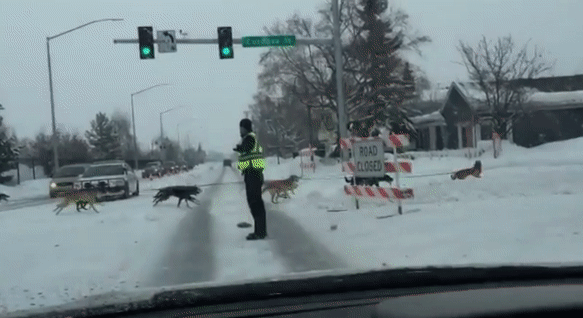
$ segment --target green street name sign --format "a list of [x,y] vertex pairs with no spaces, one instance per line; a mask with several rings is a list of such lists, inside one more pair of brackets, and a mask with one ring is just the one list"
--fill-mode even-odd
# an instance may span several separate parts
[[281,46],[295,46],[296,42],[296,39],[294,35],[289,36],[260,36],[242,37],[242,47],[260,47]]

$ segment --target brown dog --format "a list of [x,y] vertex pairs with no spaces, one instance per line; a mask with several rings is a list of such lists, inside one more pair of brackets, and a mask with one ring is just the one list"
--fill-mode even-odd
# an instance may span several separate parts
[[297,189],[298,185],[299,177],[293,175],[286,179],[282,180],[278,180],[266,181],[263,190],[262,188],[262,193],[264,193],[268,190],[271,195],[271,203],[278,203],[278,198],[290,198],[288,191],[295,194],[294,190]]
[[481,161],[477,160],[472,168],[464,169],[457,171],[451,175],[452,180],[458,179],[462,180],[466,178],[471,175],[477,178],[480,178],[482,173],[482,166]]

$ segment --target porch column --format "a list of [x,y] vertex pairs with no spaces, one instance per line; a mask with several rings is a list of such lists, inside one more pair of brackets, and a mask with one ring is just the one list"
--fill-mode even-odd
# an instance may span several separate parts
[[436,150],[436,126],[429,126],[429,140],[430,142],[429,147],[430,149],[428,150]]
[[481,141],[482,140],[481,135],[481,124],[479,123],[478,122],[475,126],[476,138],[477,142]]
[[463,147],[463,130],[461,125],[459,124],[455,125],[457,126],[458,134],[457,132],[458,138],[458,145],[457,149],[462,149]]
[[507,140],[511,143],[513,143],[513,132],[512,121],[508,121],[506,124],[506,128],[508,132],[507,135]]

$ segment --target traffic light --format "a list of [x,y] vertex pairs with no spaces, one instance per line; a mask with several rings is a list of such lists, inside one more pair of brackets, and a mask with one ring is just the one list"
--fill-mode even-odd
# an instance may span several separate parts
[[140,52],[140,59],[154,59],[154,50],[153,27],[138,27],[139,48]]
[[218,37],[219,51],[220,59],[232,59],[234,56],[233,48],[232,33],[232,27],[218,27]]

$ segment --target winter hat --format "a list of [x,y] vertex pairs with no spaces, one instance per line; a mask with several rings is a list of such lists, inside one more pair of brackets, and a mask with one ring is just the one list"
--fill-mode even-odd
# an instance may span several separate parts
[[240,121],[240,127],[242,127],[246,129],[248,131],[252,131],[252,121],[246,118]]

